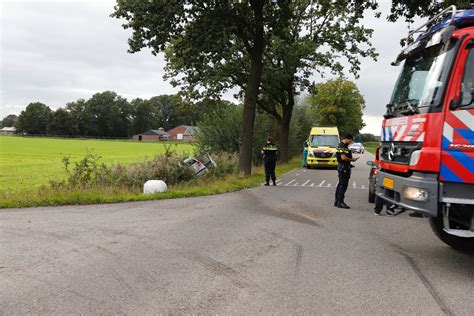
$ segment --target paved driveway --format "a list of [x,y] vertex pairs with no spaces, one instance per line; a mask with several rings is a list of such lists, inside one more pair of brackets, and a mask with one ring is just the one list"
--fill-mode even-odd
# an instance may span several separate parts
[[333,208],[336,174],[334,170],[296,170],[280,178],[278,187],[260,187],[217,196],[183,199],[103,205],[0,210],[0,314],[87,314],[230,313],[248,314],[265,313],[293,314],[300,313],[367,315],[372,314],[474,315],[474,256],[454,251],[436,239],[425,219],[413,219],[404,214],[397,217],[372,216],[372,205],[367,203],[368,153],[356,164],[347,197],[351,210]]

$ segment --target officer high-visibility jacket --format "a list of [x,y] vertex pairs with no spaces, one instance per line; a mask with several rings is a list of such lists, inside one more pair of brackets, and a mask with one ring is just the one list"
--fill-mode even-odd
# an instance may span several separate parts
[[262,153],[264,156],[264,161],[276,161],[278,152],[278,148],[273,144],[271,143],[267,143],[262,149]]

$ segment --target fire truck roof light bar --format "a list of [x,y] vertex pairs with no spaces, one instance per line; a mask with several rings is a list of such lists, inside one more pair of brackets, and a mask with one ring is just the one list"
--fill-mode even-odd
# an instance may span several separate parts
[[422,29],[436,20],[445,15],[450,11],[451,11],[451,17],[449,21],[443,28],[453,24],[457,11],[456,5],[452,5],[447,8],[443,10],[438,14],[428,21],[416,29],[410,32],[409,33],[407,37],[403,39],[404,41],[408,43],[408,42],[415,33],[424,32]]

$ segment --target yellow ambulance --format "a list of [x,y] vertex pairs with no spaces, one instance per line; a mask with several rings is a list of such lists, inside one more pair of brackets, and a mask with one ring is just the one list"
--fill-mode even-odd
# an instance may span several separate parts
[[336,127],[312,127],[308,140],[308,146],[307,148],[308,152],[306,164],[307,168],[309,169],[313,167],[337,167],[336,150],[338,143],[340,142],[338,128]]

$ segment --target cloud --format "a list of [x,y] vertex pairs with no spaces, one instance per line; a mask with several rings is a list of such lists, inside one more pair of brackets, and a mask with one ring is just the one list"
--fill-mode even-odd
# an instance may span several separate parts
[[[109,17],[115,3],[113,0],[89,1],[64,0],[60,1],[10,1],[1,2],[1,39],[0,118],[12,113],[18,114],[30,102],[40,101],[55,109],[80,98],[88,99],[96,92],[112,90],[129,99],[138,97],[147,98],[155,95],[178,91],[162,79],[165,63],[163,55],[153,56],[147,49],[135,54],[127,54],[129,31],[122,28],[121,21]],[[374,29],[373,43],[380,55],[378,61],[363,60],[359,79],[355,80],[366,100],[365,121],[372,122],[383,114],[399,70],[390,65],[400,50],[399,39],[407,33],[405,23],[388,23],[384,18],[376,19],[369,13],[364,21],[365,25]],[[381,12],[388,12],[390,1],[381,1]],[[233,93],[226,93],[227,99]]]

